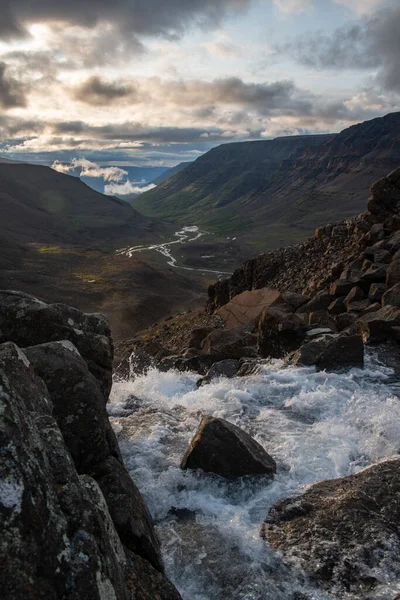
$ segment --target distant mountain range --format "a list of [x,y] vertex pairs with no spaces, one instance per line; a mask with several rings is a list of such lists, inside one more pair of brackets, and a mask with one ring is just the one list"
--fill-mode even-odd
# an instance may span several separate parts
[[152,190],[130,201],[135,208],[148,216],[166,219],[185,225],[195,224],[209,229],[219,236],[234,236],[261,249],[273,248],[306,239],[319,225],[356,215],[364,209],[365,197],[371,185],[400,163],[400,112],[352,126],[338,134],[329,135],[284,137],[271,140],[225,144],[213,149]]

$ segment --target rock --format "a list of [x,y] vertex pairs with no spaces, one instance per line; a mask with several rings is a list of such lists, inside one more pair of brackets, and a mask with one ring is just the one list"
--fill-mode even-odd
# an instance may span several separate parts
[[383,239],[384,237],[384,227],[383,223],[377,223],[373,225],[372,226],[366,235],[364,239],[369,243],[373,244]]
[[393,234],[387,239],[387,246],[388,248],[393,254],[400,250],[400,231],[398,231]]
[[310,301],[303,305],[298,309],[296,310],[296,314],[309,313],[321,310],[326,310],[332,301],[334,299],[328,293],[323,291],[324,292],[318,292]]
[[400,283],[398,283],[391,288],[386,292],[383,294],[382,299],[382,306],[388,306],[388,305],[400,307]]
[[381,304],[376,302],[375,303],[369,304],[367,307],[360,311],[361,316],[362,315],[370,313],[375,312],[381,309]]
[[386,288],[385,284],[381,283],[372,283],[370,287],[368,296],[372,303],[373,302],[380,302],[382,297],[385,292]]
[[197,328],[192,331],[190,336],[188,345],[193,348],[200,349],[203,341],[212,331],[212,329],[203,327],[204,328]]
[[240,327],[249,323],[254,322],[258,319],[264,308],[274,306],[286,307],[290,309],[279,292],[277,290],[265,287],[257,290],[246,291],[234,297],[229,303],[217,310],[217,315],[221,317],[225,323],[226,328],[229,329]]
[[326,328],[320,327],[322,328],[318,328],[312,329],[306,332],[306,339],[309,340],[316,338],[319,338],[324,335],[329,335],[334,333],[332,329],[328,328]]
[[356,323],[356,329],[363,339],[365,343],[369,343],[384,342],[392,337],[392,327],[400,326],[400,308],[393,306],[384,306],[381,310],[361,316]]
[[388,579],[397,580],[400,573],[398,558],[400,539],[398,524],[400,517],[400,459],[383,462],[357,473],[343,478],[319,482],[310,487],[303,495],[279,501],[270,511],[262,529],[262,535],[273,548],[284,553],[288,559],[304,569],[315,579],[323,585],[336,585],[335,596],[342,590],[351,591],[364,597],[363,592],[369,590],[377,581],[374,577],[375,570],[382,569]]
[[[156,597],[162,600],[179,600],[179,594],[160,572],[154,571],[148,562],[133,554],[122,545],[103,495],[96,481],[87,474],[79,475],[52,412],[52,402],[45,384],[35,373],[26,356],[14,343],[0,345],[0,450],[2,458],[0,462],[0,522],[1,526],[0,555],[2,569],[0,587],[2,600],[27,600],[67,598],[73,600],[89,599],[148,600]],[[138,594],[132,595],[132,581],[137,586]],[[148,589],[154,592],[150,597],[141,592]]]
[[[123,465],[117,440],[109,422],[100,388],[97,381],[88,370],[86,363],[72,344],[66,341],[43,344],[27,348],[25,352],[35,371],[45,381],[53,406],[53,413],[79,473],[91,475],[99,484],[120,537],[128,548],[151,562],[155,568],[162,570],[160,551],[151,520],[140,494]],[[119,515],[122,510],[129,511],[129,517],[122,521]],[[108,488],[104,483],[106,476],[112,483]],[[116,497],[121,505],[119,509],[116,503]]]
[[199,387],[208,383],[214,378],[222,376],[229,378],[233,377],[238,373],[240,366],[239,361],[230,359],[226,359],[213,364],[204,377],[197,382],[197,386]]
[[387,275],[387,265],[372,264],[364,273],[361,279],[362,281],[359,283],[365,283],[369,284],[374,283],[385,282]]
[[304,338],[304,330],[301,315],[283,312],[272,308],[264,310],[260,318],[258,330],[258,349],[260,356],[264,357],[281,358],[298,347]]
[[202,344],[202,350],[203,354],[213,357],[213,362],[226,359],[239,359],[247,355],[246,352],[247,347],[256,344],[256,338],[253,334],[249,333],[247,329],[241,329],[222,330],[215,330],[206,337]]
[[206,472],[217,474],[227,479],[232,479],[248,475],[265,475],[272,478],[276,470],[276,464],[274,460],[253,438],[236,426],[222,419],[206,416],[202,420],[196,433],[181,463],[181,469],[201,469]]
[[329,305],[328,310],[330,314],[336,315],[340,314],[347,310],[347,308],[344,302],[344,298],[342,297],[338,297],[340,298],[337,298]]
[[330,286],[330,295],[334,297],[341,296],[345,296],[353,289],[354,285],[355,284],[351,281],[339,279]]
[[333,331],[337,330],[335,319],[331,316],[327,310],[322,311],[316,311],[309,314],[309,325],[318,325],[322,327],[326,327],[331,329]]
[[0,342],[12,341],[21,347],[35,345],[58,340],[68,340],[76,346],[92,374],[99,382],[105,400],[107,402],[112,382],[113,345],[107,320],[104,316],[95,314],[86,314],[67,306],[60,304],[48,305],[27,294],[13,291],[0,291]]
[[310,298],[301,294],[294,293],[289,291],[282,293],[282,297],[285,303],[289,305],[293,311],[295,311],[306,304],[306,303],[310,302]]
[[351,327],[356,320],[357,316],[353,313],[342,313],[336,316],[336,321],[337,327],[339,331],[340,332]]
[[369,308],[370,304],[369,298],[364,300],[361,300],[352,302],[347,305],[347,308],[348,312],[363,312],[365,311]]
[[343,335],[325,336],[302,345],[294,355],[292,359],[293,364],[308,366],[315,365],[318,370],[340,370],[352,367],[363,367],[364,359],[364,348],[362,338],[358,335],[353,335],[349,336]]
[[393,261],[389,266],[387,271],[386,284],[387,288],[391,288],[397,284],[400,283],[400,260],[393,260]]
[[364,298],[364,294],[363,290],[359,287],[358,286],[354,286],[347,295],[343,303],[347,306],[351,303],[356,301],[363,300]]

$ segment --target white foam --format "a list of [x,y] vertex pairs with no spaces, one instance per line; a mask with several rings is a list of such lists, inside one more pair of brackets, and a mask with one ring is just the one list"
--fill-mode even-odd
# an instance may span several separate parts
[[[400,403],[389,382],[390,370],[371,365],[364,370],[354,369],[345,374],[317,373],[311,368],[282,369],[281,361],[262,366],[258,375],[233,379],[219,378],[209,385],[196,389],[197,374],[172,371],[162,373],[154,369],[133,381],[115,383],[111,395],[110,413],[128,469],[142,492],[156,522],[163,544],[168,573],[178,587],[184,600],[258,600],[285,600],[295,589],[302,589],[302,573],[289,571],[283,561],[260,540],[259,530],[270,506],[279,499],[299,493],[308,485],[316,481],[350,474],[384,458],[397,455],[400,436]],[[219,478],[195,472],[182,472],[178,465],[204,413],[224,418],[241,427],[257,439],[278,462],[278,472],[273,482],[265,480],[229,483]],[[171,515],[171,508],[194,512],[178,520]],[[336,598],[313,590],[312,599]],[[135,395],[130,404],[129,395]]]

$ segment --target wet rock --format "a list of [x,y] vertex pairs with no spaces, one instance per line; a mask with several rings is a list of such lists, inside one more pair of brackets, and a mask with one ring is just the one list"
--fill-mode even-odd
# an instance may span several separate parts
[[197,328],[192,331],[190,336],[188,345],[192,348],[201,349],[201,346],[203,341],[212,331],[212,329],[203,327],[204,328]]
[[321,328],[318,328],[312,329],[306,332],[306,340],[310,340],[312,339],[319,338],[322,336],[326,335],[330,335],[334,333],[332,329],[320,327]]
[[327,310],[322,311],[317,311],[309,314],[309,325],[318,325],[322,327],[326,327],[334,331],[337,329],[335,319],[331,316]]
[[232,378],[237,374],[240,367],[239,360],[227,359],[226,360],[220,361],[213,364],[204,377],[197,382],[197,386],[199,387],[206,384],[211,382],[213,378],[223,376],[228,378]]
[[246,329],[232,329],[230,330],[215,330],[206,337],[202,344],[202,348],[203,354],[208,355],[213,357],[213,362],[226,359],[238,359],[247,355],[246,352],[246,348],[256,344],[257,338]]
[[202,420],[196,433],[181,463],[181,469],[201,469],[206,472],[217,474],[227,479],[232,479],[248,475],[264,475],[272,477],[276,471],[276,464],[273,458],[252,437],[236,426],[224,420],[205,415]]
[[264,357],[281,358],[298,347],[304,338],[304,322],[301,317],[301,315],[279,311],[278,309],[265,309],[260,318],[258,330],[258,349],[260,356]]
[[336,321],[337,327],[339,331],[340,332],[347,329],[353,325],[357,318],[357,315],[353,313],[342,313],[336,316]]
[[311,487],[301,496],[280,501],[271,509],[262,529],[262,535],[272,547],[284,553],[288,559],[300,564],[312,577],[324,585],[334,585],[340,589],[360,593],[371,588],[376,582],[373,570],[383,568],[386,575],[396,580],[400,574],[398,555],[400,548],[400,537],[398,525],[400,517],[400,460],[391,460],[376,465],[358,473],[343,478],[319,482]]
[[308,366],[315,365],[318,370],[340,370],[352,367],[363,367],[364,359],[364,348],[362,338],[358,335],[353,335],[349,336],[343,335],[338,335],[334,336],[325,336],[302,345],[291,359],[293,364]]
[[105,401],[107,401],[111,387],[112,381],[113,344],[107,320],[104,316],[95,314],[86,314],[67,306],[60,304],[49,305],[27,294],[13,291],[0,291],[0,342],[12,341],[21,347],[35,345],[58,340],[68,340],[76,346],[92,374],[99,382]]
[[400,283],[398,283],[391,288],[386,292],[383,294],[382,299],[382,306],[388,306],[388,305],[400,307]]
[[347,308],[344,302],[344,299],[345,298],[341,297],[336,299],[329,305],[328,310],[332,315],[338,315],[346,311],[348,309]]

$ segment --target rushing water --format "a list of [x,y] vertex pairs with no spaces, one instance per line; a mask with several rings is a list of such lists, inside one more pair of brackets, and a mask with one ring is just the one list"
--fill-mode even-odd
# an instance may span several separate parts
[[[127,467],[144,496],[155,521],[162,544],[167,573],[181,593],[184,600],[289,600],[304,597],[295,593],[305,593],[310,600],[327,600],[353,597],[325,593],[314,589],[297,565],[289,565],[259,538],[260,526],[272,504],[279,499],[297,494],[314,481],[346,475],[398,453],[400,434],[400,404],[396,384],[392,383],[390,370],[373,363],[370,356],[365,370],[353,369],[343,374],[316,372],[311,368],[283,368],[280,360],[262,365],[256,375],[234,379],[218,378],[209,385],[196,389],[197,374],[172,371],[162,373],[154,369],[133,381],[115,382],[109,410]],[[243,428],[265,447],[278,463],[278,473],[272,482],[262,478],[252,478],[231,482],[199,472],[180,471],[179,464],[203,414],[221,417]],[[380,585],[368,599],[392,600],[400,590],[400,585],[385,583],[387,574],[379,572]]]
[[[197,226],[187,226],[174,233],[174,240],[160,244],[146,245],[148,246],[143,245],[128,247],[117,250],[117,254],[131,257],[136,253],[147,251],[155,251],[167,258],[167,264],[172,267],[190,271],[197,271],[224,275],[232,273],[228,272],[201,268],[199,269],[178,265],[177,259],[172,254],[172,246],[179,244],[183,244],[195,241],[205,235],[205,232],[200,231]],[[201,258],[207,258],[206,256]]]

